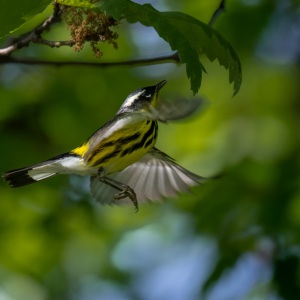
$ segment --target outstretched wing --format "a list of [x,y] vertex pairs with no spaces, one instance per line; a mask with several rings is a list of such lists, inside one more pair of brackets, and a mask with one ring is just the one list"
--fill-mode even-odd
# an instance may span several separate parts
[[197,113],[202,111],[209,105],[209,101],[203,98],[197,97],[190,99],[182,98],[178,97],[170,101],[168,101],[160,98],[156,108],[158,116],[158,120],[165,121],[169,121],[183,119],[188,117],[193,114],[197,112]]
[[[168,197],[174,197],[179,193],[188,191],[191,186],[198,185],[206,179],[195,174],[180,166],[172,159],[164,153],[155,148],[153,148],[139,161],[135,163],[118,173],[111,175],[110,177],[132,188],[135,192],[139,203],[149,201],[161,200]],[[115,189],[99,181],[96,176],[92,176],[90,186],[93,197],[102,204],[115,204],[132,203],[128,197],[121,200],[114,200],[114,195],[119,192]]]

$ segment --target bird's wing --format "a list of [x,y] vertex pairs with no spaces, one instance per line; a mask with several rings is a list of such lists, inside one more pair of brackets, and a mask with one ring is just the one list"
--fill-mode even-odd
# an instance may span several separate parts
[[163,121],[169,121],[183,119],[197,112],[203,111],[208,105],[209,101],[203,98],[199,97],[195,97],[191,99],[176,97],[172,101],[168,101],[161,98],[158,102],[157,107],[155,107],[156,113],[158,117],[158,120]]
[[[181,192],[188,191],[189,187],[197,185],[204,181],[205,179],[189,171],[175,163],[173,159],[157,149],[153,148],[140,160],[118,173],[111,175],[110,177],[132,188],[135,192],[139,203],[149,201],[161,200],[164,198],[177,196],[176,195]],[[132,203],[128,197],[121,200],[114,200],[114,195],[118,193],[118,191],[110,186],[99,181],[96,176],[92,176],[90,186],[93,197],[102,204],[115,204]]]

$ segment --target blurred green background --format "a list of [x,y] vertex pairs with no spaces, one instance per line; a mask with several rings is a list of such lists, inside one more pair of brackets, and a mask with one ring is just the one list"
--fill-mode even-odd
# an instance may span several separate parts
[[[136,215],[132,207],[103,207],[93,201],[88,190],[88,181],[78,177],[59,176],[19,189],[10,189],[4,182],[0,182],[0,300],[72,299],[77,300],[112,299],[121,300],[134,299],[157,300],[163,299],[182,300],[299,299],[300,291],[300,196],[299,145],[300,99],[299,95],[300,9],[298,1],[284,0],[229,0],[225,10],[218,18],[214,26],[234,47],[241,60],[243,71],[243,82],[240,92],[233,99],[227,71],[215,63],[203,58],[208,75],[204,75],[200,94],[211,101],[209,108],[201,114],[180,122],[161,125],[157,147],[176,159],[180,164],[202,176],[221,176],[177,198],[142,206]],[[161,97],[170,98],[177,95],[192,97],[184,67],[169,64],[132,68],[44,67],[17,65],[2,65],[0,69],[0,108],[1,172],[36,163],[78,146],[92,133],[114,115],[128,94],[138,88],[154,84],[165,78],[168,82],[161,92]],[[119,51],[105,44],[102,48],[104,54],[103,61],[122,60],[168,54],[169,48],[152,29],[123,23],[119,27]],[[218,1],[192,1],[151,1],[158,10],[178,10],[207,22],[218,5]],[[17,53],[23,56],[65,60],[95,60],[88,46],[79,54],[67,48],[54,49],[33,45]],[[69,37],[63,25],[57,24],[47,35],[48,39],[63,40]]]

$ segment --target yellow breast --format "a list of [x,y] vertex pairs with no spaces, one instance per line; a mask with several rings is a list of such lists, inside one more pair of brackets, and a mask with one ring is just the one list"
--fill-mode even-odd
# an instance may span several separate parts
[[[139,160],[154,146],[157,138],[158,125],[156,121],[144,120],[142,121],[130,126],[126,126],[114,132],[109,136],[104,139],[94,148],[92,152],[87,151],[89,146],[88,142],[77,148],[72,152],[84,157],[87,167],[91,167],[104,168],[106,174],[118,172]],[[88,156],[84,155],[88,152]]]

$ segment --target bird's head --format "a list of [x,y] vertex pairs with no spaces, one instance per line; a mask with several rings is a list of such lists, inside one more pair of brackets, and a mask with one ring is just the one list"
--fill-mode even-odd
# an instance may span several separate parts
[[164,80],[155,85],[142,88],[135,91],[128,96],[121,107],[119,111],[119,113],[128,112],[151,113],[154,108],[154,111],[156,107],[160,89],[166,84],[166,80]]

